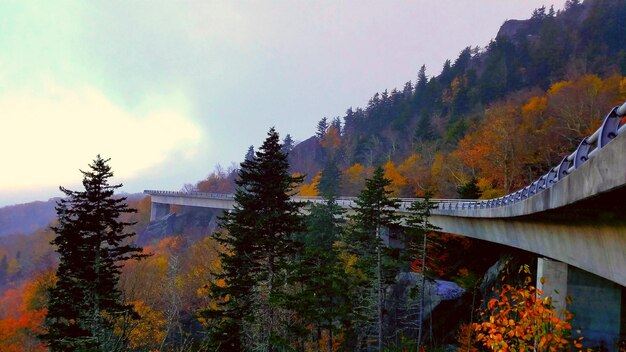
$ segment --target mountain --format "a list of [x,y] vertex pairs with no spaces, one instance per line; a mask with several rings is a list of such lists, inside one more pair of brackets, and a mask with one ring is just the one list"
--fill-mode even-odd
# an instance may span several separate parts
[[12,234],[27,234],[43,228],[49,225],[52,220],[56,217],[55,208],[57,198],[53,198],[46,201],[39,201],[15,205],[8,206],[0,208],[0,236]]

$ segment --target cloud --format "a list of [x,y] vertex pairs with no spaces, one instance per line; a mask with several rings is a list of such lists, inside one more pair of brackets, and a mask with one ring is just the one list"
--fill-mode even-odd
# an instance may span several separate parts
[[193,157],[201,140],[202,132],[190,119],[183,104],[168,104],[160,101],[162,97],[146,97],[140,107],[131,112],[115,104],[98,89],[91,86],[66,88],[54,83],[48,82],[38,89],[24,89],[4,94],[0,96],[0,164],[2,168],[0,175],[0,191],[74,184],[80,181],[81,176],[77,169],[86,169],[88,164],[98,154],[112,159],[111,164],[117,178],[125,179],[134,177],[174,157],[188,159]]

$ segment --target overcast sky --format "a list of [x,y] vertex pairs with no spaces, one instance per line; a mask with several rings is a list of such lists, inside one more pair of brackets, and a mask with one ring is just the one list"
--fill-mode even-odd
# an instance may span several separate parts
[[320,118],[342,116],[348,107],[364,107],[373,93],[398,87],[415,78],[420,65],[425,64],[429,76],[438,74],[445,59],[454,60],[465,46],[486,46],[506,19],[526,19],[537,6],[554,4],[559,10],[565,1],[533,0],[471,0],[367,1],[363,0],[169,1],[83,1],[79,0],[39,1],[5,0],[0,5],[0,206],[61,196],[58,185],[77,190],[81,179],[80,172],[98,153],[110,159],[117,181],[125,184],[123,191],[133,193],[148,189],[179,190],[184,183],[193,183],[205,177],[219,163],[225,166],[242,160],[249,145],[260,146],[270,126],[275,126],[282,136],[288,133],[297,141],[311,137]]

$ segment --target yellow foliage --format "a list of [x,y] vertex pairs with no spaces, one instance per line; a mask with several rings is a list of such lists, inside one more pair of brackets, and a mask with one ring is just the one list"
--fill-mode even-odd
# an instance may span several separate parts
[[15,258],[11,258],[8,262],[8,266],[6,270],[6,271],[9,276],[12,275],[13,275],[20,271],[21,267],[17,259]]
[[340,131],[334,126],[330,126],[327,131],[321,142],[321,145],[328,150],[333,151],[334,151],[340,147],[341,141]]
[[135,310],[141,317],[138,321],[126,318],[119,322],[116,327],[116,333],[121,335],[123,327],[130,328],[129,337],[129,347],[132,349],[141,349],[159,346],[166,336],[166,320],[163,312],[155,310],[140,300],[132,302]]
[[522,108],[522,115],[525,116],[532,115],[536,115],[540,114],[544,112],[547,106],[547,97],[532,97]]
[[553,83],[549,89],[547,93],[549,96],[554,95],[558,93],[565,88],[571,86],[572,83],[569,81],[558,81],[560,82]]
[[345,273],[357,279],[362,280],[367,279],[367,275],[363,272],[355,267],[359,260],[358,256],[344,252],[340,252],[339,258],[343,264]]
[[480,199],[491,199],[499,197],[505,194],[504,190],[494,188],[493,185],[492,180],[487,178],[482,177],[478,177],[477,181],[477,187],[481,190],[481,195]]
[[402,162],[398,167],[398,171],[407,181],[406,187],[410,189],[410,195],[415,196],[423,193],[424,189],[430,178],[430,168],[423,161],[421,155],[413,153]]
[[319,192],[317,188],[319,184],[319,181],[321,177],[321,173],[318,173],[312,180],[310,184],[302,184],[299,189],[298,192],[299,195],[304,197],[311,196],[311,197],[320,195],[319,194]]
[[388,190],[392,192],[390,196],[396,196],[394,197],[400,196],[402,188],[407,185],[407,179],[399,173],[395,166],[395,165],[392,161],[388,161],[384,166],[384,176],[391,181],[391,185],[390,185]]
[[350,167],[345,171],[344,175],[345,175],[347,180],[354,183],[359,182],[360,180],[365,178],[365,167],[359,163],[356,163]]
[[367,175],[367,171],[365,167],[359,163],[355,163],[343,172],[343,179],[342,177],[344,191],[349,195],[351,194],[354,195],[360,191],[364,184]]
[[443,153],[439,152],[435,154],[434,160],[431,168],[431,172],[432,178],[438,178],[442,176],[443,169],[445,157]]

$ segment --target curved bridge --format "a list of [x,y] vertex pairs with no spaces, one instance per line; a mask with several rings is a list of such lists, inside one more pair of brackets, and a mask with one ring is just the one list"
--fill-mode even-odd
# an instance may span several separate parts
[[[550,169],[548,173],[521,190],[500,198],[488,200],[466,200],[434,199],[435,206],[430,221],[444,232],[495,242],[525,250],[566,263],[605,278],[626,287],[626,132],[626,126],[623,122],[626,111],[626,104],[612,109],[599,129],[592,135],[584,139],[573,153],[564,157],[560,164]],[[233,195],[192,192],[188,193],[150,190],[145,190],[152,198],[152,220],[161,217],[169,212],[169,205],[193,206],[220,209],[232,209],[234,204]],[[342,197],[336,201],[345,208],[350,209],[355,206],[354,198]],[[401,198],[399,212],[407,212],[411,203],[418,199]],[[294,197],[294,201],[322,202],[318,197]]]

